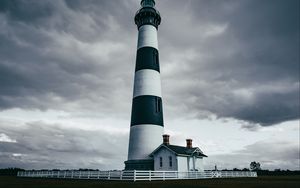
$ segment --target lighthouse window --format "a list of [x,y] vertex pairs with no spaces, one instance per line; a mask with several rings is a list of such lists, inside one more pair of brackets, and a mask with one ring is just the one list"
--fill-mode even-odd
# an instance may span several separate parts
[[169,156],[169,167],[172,167],[173,163],[172,160],[172,156]]
[[160,166],[161,168],[163,166],[163,162],[162,157],[159,158]]
[[161,99],[159,97],[158,102],[158,112],[161,112]]
[[156,98],[156,111],[157,113],[161,112],[161,99],[160,98]]
[[154,60],[153,58],[154,64],[159,64],[158,54],[159,53],[155,52],[153,53],[154,57]]
[[153,23],[154,19],[152,18],[150,18],[150,23]]

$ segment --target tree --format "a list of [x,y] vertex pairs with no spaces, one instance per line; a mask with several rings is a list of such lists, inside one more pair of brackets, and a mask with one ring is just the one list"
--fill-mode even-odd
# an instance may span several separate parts
[[261,163],[257,162],[254,161],[250,163],[250,170],[253,171],[257,171],[261,170],[260,164]]

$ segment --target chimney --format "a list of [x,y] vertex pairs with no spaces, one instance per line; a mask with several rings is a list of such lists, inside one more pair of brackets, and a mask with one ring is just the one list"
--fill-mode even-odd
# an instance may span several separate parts
[[186,139],[186,147],[188,148],[192,148],[192,139]]
[[164,134],[163,137],[163,144],[168,145],[169,145],[169,139],[170,135]]

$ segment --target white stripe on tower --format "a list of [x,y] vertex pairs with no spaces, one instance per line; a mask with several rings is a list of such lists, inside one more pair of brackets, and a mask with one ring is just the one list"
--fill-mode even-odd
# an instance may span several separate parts
[[163,127],[155,125],[148,124],[144,124],[142,125],[132,126],[130,129],[129,148],[130,152],[128,154],[128,160],[149,159],[150,159],[149,154],[157,148],[161,143],[161,135],[163,135]]
[[152,47],[156,49],[158,49],[157,29],[152,25],[144,25],[139,28],[138,39],[138,45],[137,47],[138,49],[144,47]]
[[134,84],[134,88],[133,97],[135,97],[143,95],[151,95],[161,97],[161,89],[160,74],[158,71],[149,69],[144,69],[140,70],[135,73]]

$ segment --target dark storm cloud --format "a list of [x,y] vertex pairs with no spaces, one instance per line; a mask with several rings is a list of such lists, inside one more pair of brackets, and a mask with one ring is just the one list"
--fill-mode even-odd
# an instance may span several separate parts
[[[115,103],[121,111],[127,110],[129,102],[129,91],[124,93],[131,83],[132,76],[130,66],[134,60],[134,51],[127,52],[129,46],[135,47],[134,33],[130,33],[132,29],[123,28],[127,21],[127,17],[131,18],[129,14],[134,14],[128,8],[127,3],[118,1],[103,1],[93,4],[74,1],[66,3],[62,1],[2,1],[0,11],[1,28],[0,35],[0,83],[1,87],[0,94],[0,109],[18,108],[47,110],[48,109],[63,109],[76,110],[76,106],[84,109],[99,108],[103,111],[116,111],[113,107]],[[116,9],[109,13],[110,7],[116,6],[125,11],[129,16],[121,16],[111,16],[119,11]],[[126,95],[128,99],[122,100]]]
[[[115,132],[110,132],[101,130],[95,131],[91,131],[76,129],[64,128],[60,125],[47,124],[42,122],[31,122],[23,126],[23,128],[12,126],[0,129],[1,133],[6,135],[10,138],[15,138],[16,142],[0,142],[0,168],[15,166],[18,166],[24,168],[78,168],[82,167],[103,169],[116,168],[122,169],[122,162],[118,161],[124,161],[127,147],[125,147],[118,143],[126,143],[128,135],[123,133]],[[120,166],[110,166],[117,163]],[[1,122],[1,127],[3,126],[4,122]],[[117,136],[118,142],[115,142]]]
[[[222,118],[233,118],[261,125],[270,125],[299,118],[299,1],[262,0],[232,1],[165,0],[156,2],[162,15],[162,24],[159,29],[160,52],[165,112],[167,118],[172,118],[179,114],[183,117],[204,118],[213,115]],[[138,7],[138,1],[120,1],[116,0],[104,1],[23,1],[1,1],[0,6],[0,109],[20,108],[27,109],[60,109],[71,111],[97,110],[99,114],[112,116],[119,115],[129,118],[136,43],[136,27],[133,22],[133,16]]]
[[[166,100],[183,106],[184,111],[201,118],[213,113],[218,117],[231,117],[242,120],[263,125],[270,125],[299,118],[299,1],[268,1],[187,1],[183,7],[179,1],[174,1],[175,9],[169,11],[161,10],[167,14],[163,17],[166,23],[161,28],[164,43],[161,43],[162,71],[165,87],[173,92],[168,93],[164,92]],[[167,68],[172,67],[172,71],[164,73]],[[167,6],[167,0],[162,5]]]

